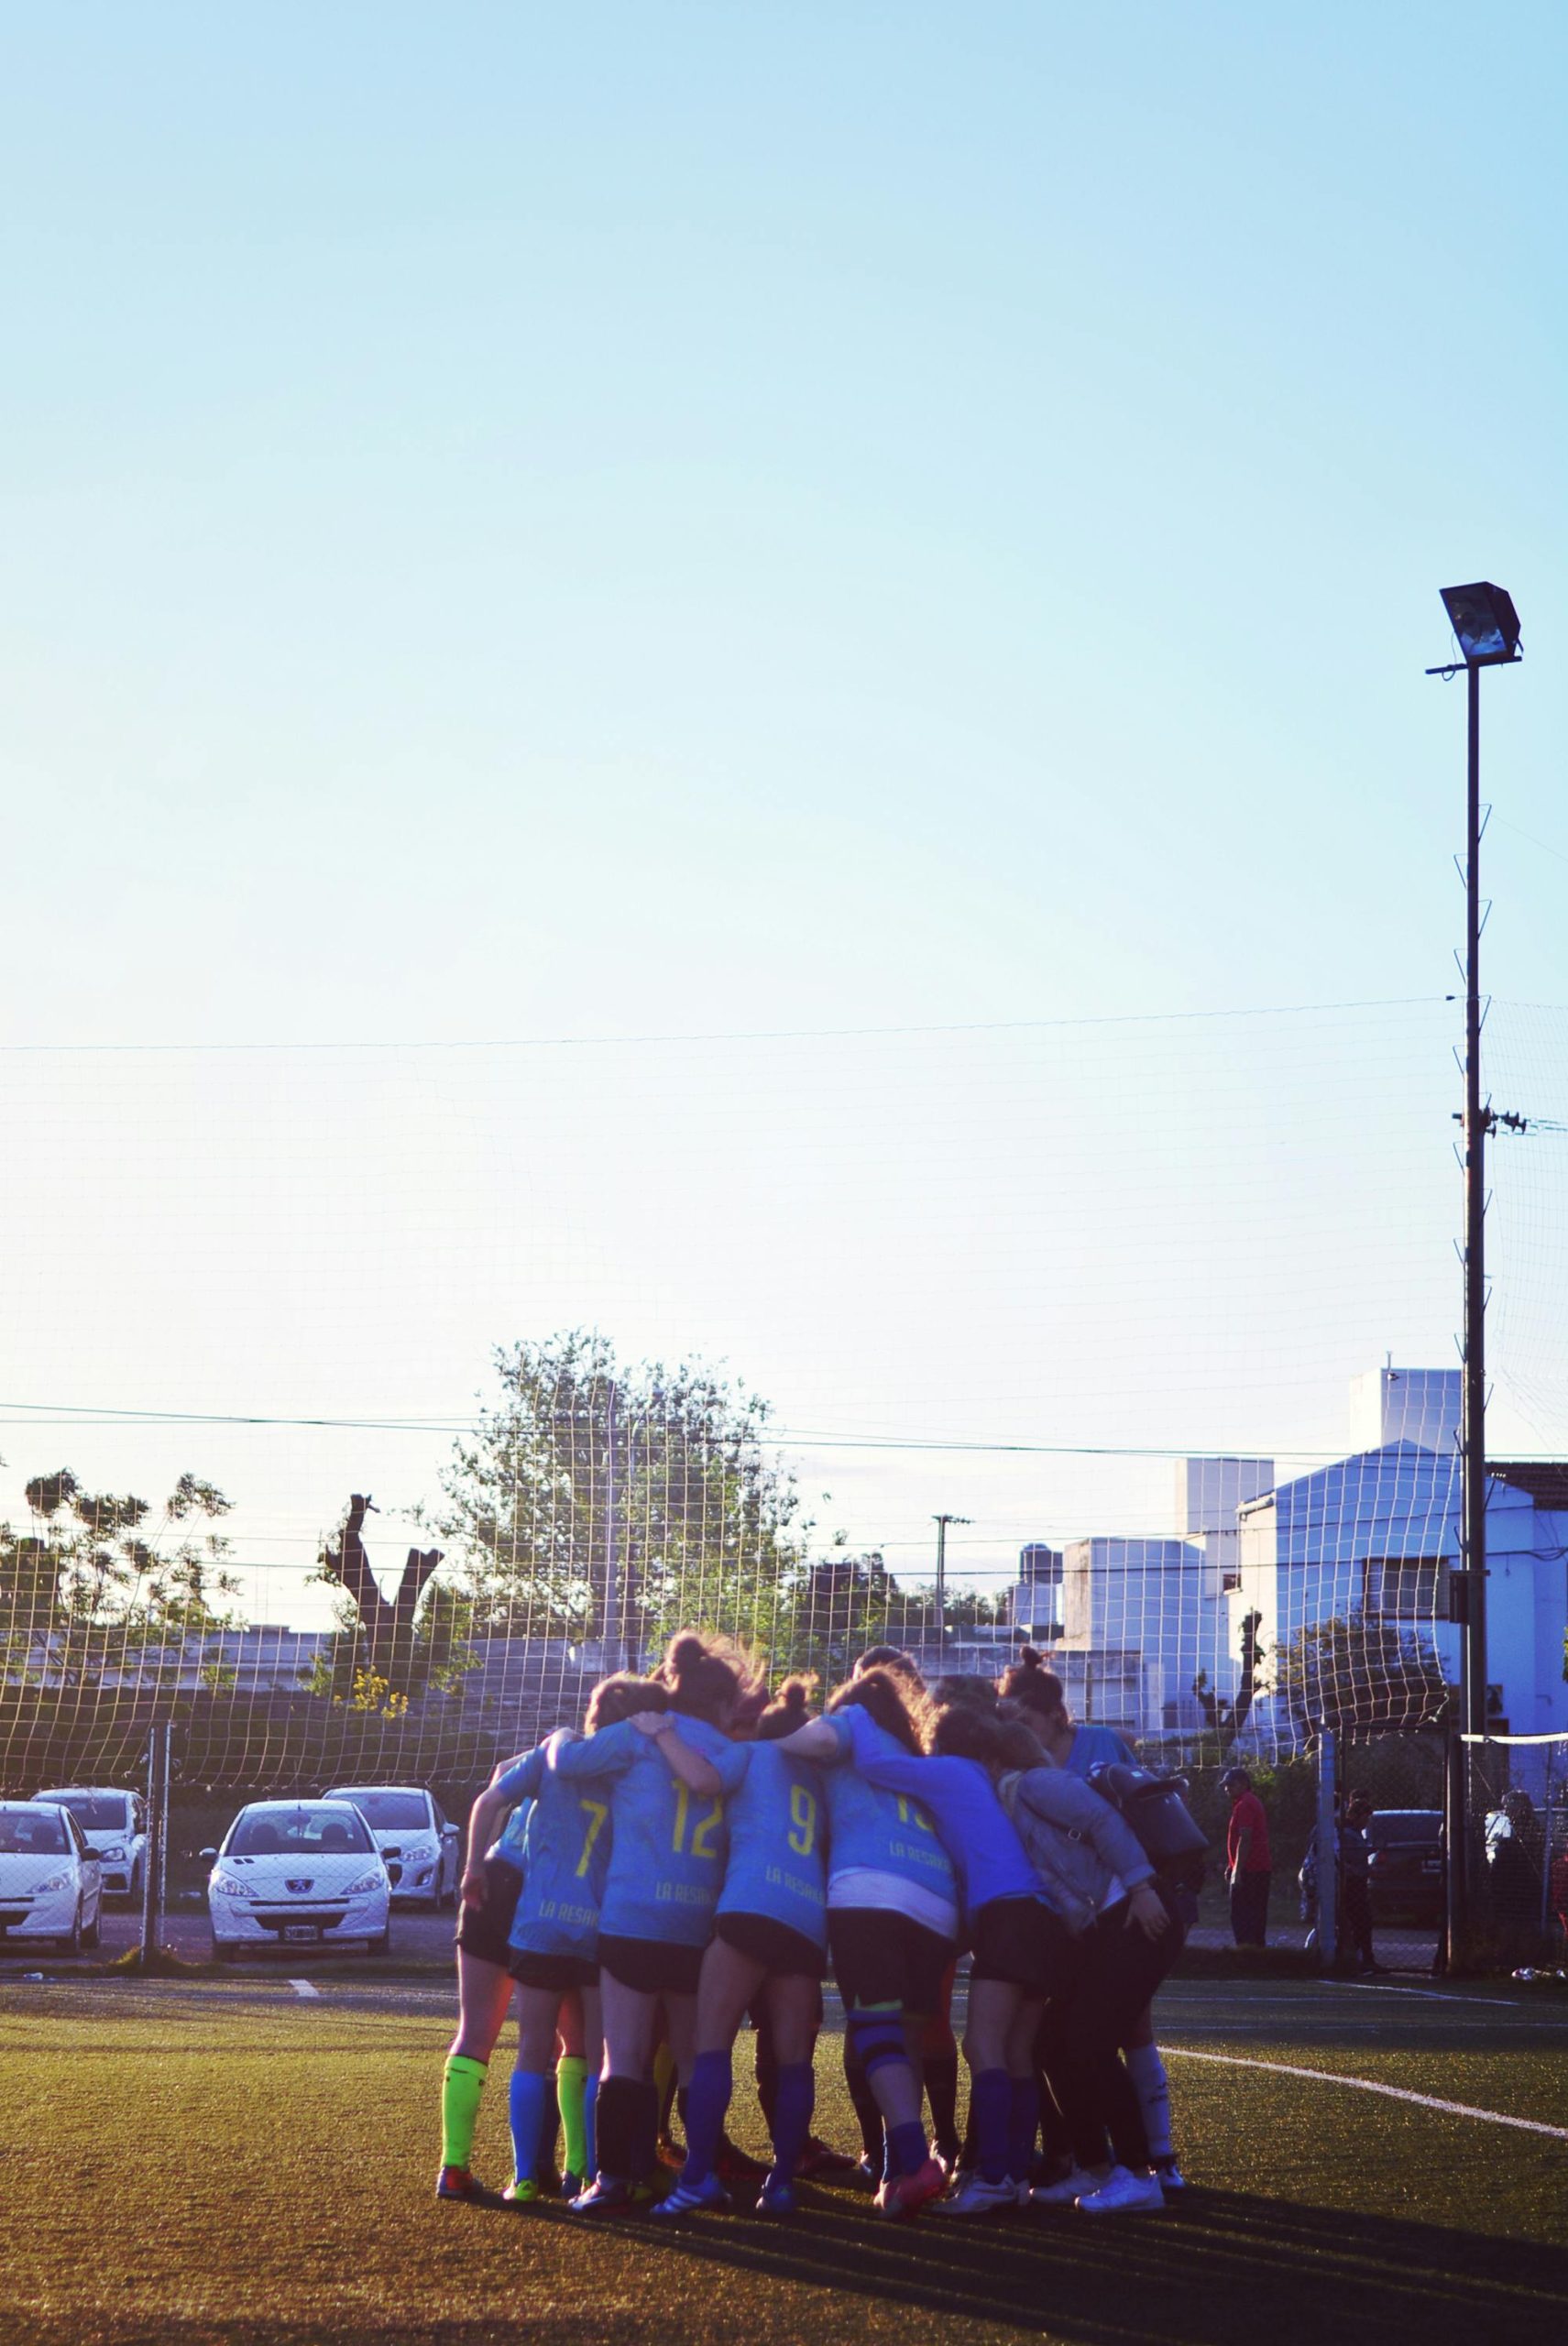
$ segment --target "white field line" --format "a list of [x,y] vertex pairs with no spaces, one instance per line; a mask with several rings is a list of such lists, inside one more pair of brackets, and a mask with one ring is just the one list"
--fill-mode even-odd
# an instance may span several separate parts
[[1464,2116],[1568,2142],[1568,2129],[1443,2099],[1376,2081],[1310,2068],[1167,2045],[1161,2045],[1161,2054],[1284,2075],[1321,2084],[1332,2084],[1365,2091],[1444,2113]]
[[1328,1979],[1318,1981],[1318,1985],[1334,1990],[1384,1995],[1396,1995],[1482,2006],[1494,2010],[1517,2010],[1509,2000],[1493,1997],[1478,1997],[1446,1991],[1354,1980]]
[[320,1990],[307,1979],[292,1979],[289,1983],[297,1996],[307,1999],[320,1999]]

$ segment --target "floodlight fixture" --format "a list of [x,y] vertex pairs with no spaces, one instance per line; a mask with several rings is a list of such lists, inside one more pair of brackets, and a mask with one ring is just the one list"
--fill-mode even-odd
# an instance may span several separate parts
[[1510,595],[1490,582],[1481,581],[1441,590],[1441,597],[1467,666],[1479,666],[1509,663],[1519,658],[1520,624]]

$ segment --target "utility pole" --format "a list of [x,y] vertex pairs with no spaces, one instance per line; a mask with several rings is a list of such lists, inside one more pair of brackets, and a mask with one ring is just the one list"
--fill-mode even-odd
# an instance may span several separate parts
[[937,1513],[933,1518],[938,1529],[936,1575],[936,1593],[939,1647],[945,1639],[946,1622],[946,1543],[948,1528],[951,1525],[969,1525],[973,1520],[950,1512]]

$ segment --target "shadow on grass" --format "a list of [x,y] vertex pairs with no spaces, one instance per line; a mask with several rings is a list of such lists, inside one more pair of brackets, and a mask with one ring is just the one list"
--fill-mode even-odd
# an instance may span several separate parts
[[1322,2341],[1418,2341],[1420,2346],[1530,2346],[1568,2335],[1568,2250],[1232,2193],[1198,2192],[1163,2218],[1125,2218],[1099,2224],[1072,2213],[971,2223],[932,2217],[896,2231],[819,2206],[787,2228],[718,2218],[659,2234],[655,2252],[741,2267],[764,2275],[1094,2346],[1149,2339],[1187,2346],[1313,2346]]

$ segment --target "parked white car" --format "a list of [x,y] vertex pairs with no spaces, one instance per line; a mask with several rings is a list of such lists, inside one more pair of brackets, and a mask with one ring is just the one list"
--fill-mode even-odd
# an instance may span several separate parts
[[391,1885],[364,1818],[353,1804],[342,1800],[267,1801],[247,1805],[235,1820],[218,1850],[203,1853],[214,1858],[207,1891],[214,1956],[235,1961],[246,1947],[317,1946],[362,1941],[372,1954],[388,1952]]
[[102,1900],[101,1866],[90,1853],[77,1821],[66,1808],[38,1801],[0,1803],[0,1947],[48,1939],[71,1954],[99,1944]]
[[140,1794],[116,1788],[71,1787],[40,1791],[34,1799],[66,1807],[77,1820],[90,1848],[97,1853],[102,1866],[102,1884],[104,1896],[122,1895],[138,1902],[142,1894],[147,1851],[146,1804]]
[[448,1822],[429,1791],[416,1787],[394,1785],[341,1786],[330,1790],[325,1798],[351,1802],[363,1814],[385,1862],[395,1900],[428,1902],[433,1912],[455,1903],[461,1871],[459,1827]]

